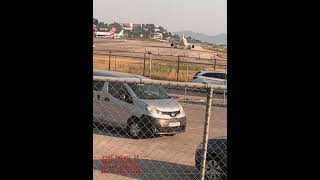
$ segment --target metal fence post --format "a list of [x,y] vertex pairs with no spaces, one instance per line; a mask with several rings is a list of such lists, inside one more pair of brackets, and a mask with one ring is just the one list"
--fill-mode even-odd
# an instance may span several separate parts
[[116,64],[117,66],[116,61],[116,57],[118,56],[115,56],[115,71],[116,69]]
[[151,73],[152,65],[151,52],[149,55],[149,78],[151,78]]
[[212,98],[213,88],[207,88],[207,95],[206,108],[205,121],[204,126],[203,143],[203,149],[201,161],[200,174],[200,180],[204,180],[205,176],[205,167],[206,163],[207,149],[208,140],[209,128],[209,124],[211,113],[211,106]]
[[[223,103],[225,106],[226,104],[226,92],[224,89]],[[227,68],[225,68],[225,85],[227,85],[226,80],[227,82],[227,76],[226,78],[227,74]]]
[[111,49],[109,52],[109,71],[111,67]]
[[214,63],[214,72],[216,69],[216,58],[213,60],[215,60]]
[[223,103],[225,106],[226,102],[226,93],[224,89]]
[[179,81],[179,77],[180,63],[180,56],[178,56],[178,60],[177,64],[178,62],[177,67],[177,81]]
[[[186,101],[187,99],[187,87],[185,87],[184,98]],[[188,76],[188,64],[187,66],[186,78],[186,82],[187,84]]]
[[145,62],[146,58],[145,60],[146,53],[144,53],[144,58],[143,71],[143,76],[145,76]]
[[105,61],[105,70],[108,70],[108,64],[107,59],[107,55],[106,53],[104,57],[103,55],[103,57]]

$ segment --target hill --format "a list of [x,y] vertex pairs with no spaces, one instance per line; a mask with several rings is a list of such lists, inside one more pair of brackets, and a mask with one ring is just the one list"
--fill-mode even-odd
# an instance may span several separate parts
[[224,34],[224,33],[213,36],[211,36],[204,34],[191,31],[181,31],[177,32],[174,32],[172,33],[181,36],[183,35],[181,34],[185,34],[186,37],[190,36],[194,39],[201,40],[199,41],[206,42],[216,44],[227,44],[227,34]]

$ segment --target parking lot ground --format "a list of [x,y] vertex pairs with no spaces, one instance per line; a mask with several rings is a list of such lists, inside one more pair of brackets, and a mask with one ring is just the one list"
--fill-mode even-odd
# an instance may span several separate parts
[[[172,179],[193,179],[198,176],[199,172],[194,167],[194,156],[198,144],[202,142],[205,116],[205,105],[185,103],[180,103],[183,107],[187,118],[187,127],[186,132],[175,136],[162,136],[153,138],[141,139],[129,139],[124,132],[117,130],[110,131],[110,129],[106,130],[103,126],[94,129],[93,140],[93,163],[94,179]],[[101,162],[103,156],[118,156],[116,155],[128,156],[129,159],[138,156],[137,164],[141,167],[141,174],[100,173]],[[212,109],[209,129],[209,138],[225,136],[227,135],[227,107],[217,107],[213,106]],[[154,176],[158,178],[151,178]]]

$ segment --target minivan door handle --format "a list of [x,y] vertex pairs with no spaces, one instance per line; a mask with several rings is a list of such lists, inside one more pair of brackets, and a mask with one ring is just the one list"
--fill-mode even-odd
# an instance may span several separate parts
[[104,100],[106,101],[110,101],[109,98],[105,97]]

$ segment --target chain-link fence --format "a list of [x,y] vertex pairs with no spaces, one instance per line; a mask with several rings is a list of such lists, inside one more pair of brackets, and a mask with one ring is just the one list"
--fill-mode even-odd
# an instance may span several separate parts
[[[227,132],[226,125],[226,107],[212,106],[213,93],[218,93],[226,90],[225,86],[191,83],[176,82],[153,80],[144,77],[136,78],[123,78],[121,73],[111,72],[113,77],[93,76],[93,165],[94,179],[201,179],[214,179],[223,180],[227,179],[227,141],[225,137]],[[183,94],[187,90],[189,94],[193,93],[206,101],[193,102],[193,103],[182,101],[175,95]]]
[[149,52],[139,52],[117,51],[110,51],[96,52],[93,53],[93,66],[98,69],[111,70],[124,72],[138,74],[150,77],[154,79],[176,81],[183,81],[192,82],[194,74],[201,70],[207,70],[225,72],[227,67],[227,61],[219,59],[211,59],[192,57],[187,57],[179,55],[175,56],[167,55],[156,54]]

